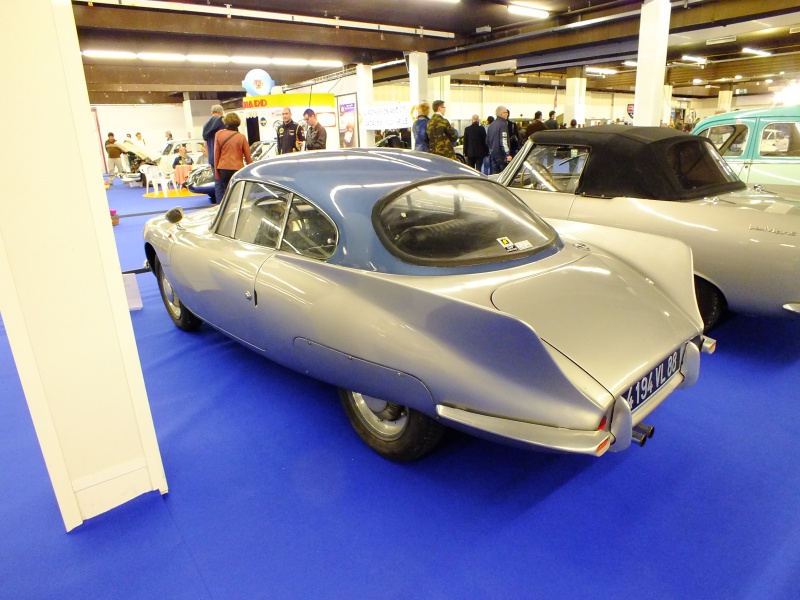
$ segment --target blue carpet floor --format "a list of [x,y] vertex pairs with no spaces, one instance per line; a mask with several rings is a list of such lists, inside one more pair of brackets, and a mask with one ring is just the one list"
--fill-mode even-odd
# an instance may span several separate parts
[[[525,452],[451,432],[438,452],[416,463],[401,466],[381,459],[363,444],[347,422],[333,388],[268,362],[207,327],[194,334],[178,331],[167,317],[152,274],[136,275],[145,308],[131,314],[170,492],[147,494],[65,533],[17,376],[4,328],[0,329],[0,598],[27,599],[308,599],[586,599],[642,597],[664,599],[796,599],[800,585],[800,471],[795,428],[800,421],[800,323],[733,317],[715,332],[720,347],[714,356],[705,356],[698,385],[676,393],[648,419],[657,433],[645,446],[597,459]],[[141,267],[141,217],[124,217],[115,229],[123,270]],[[111,189],[108,202],[123,215],[167,209],[176,202],[141,198],[142,189]],[[189,200],[195,207],[208,205],[203,197]]]

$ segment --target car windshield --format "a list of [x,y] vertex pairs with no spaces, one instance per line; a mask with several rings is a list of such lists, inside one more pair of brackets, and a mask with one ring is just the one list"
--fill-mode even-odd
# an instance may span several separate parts
[[373,223],[380,238],[389,251],[405,262],[436,266],[458,266],[501,261],[534,254],[552,245],[557,239],[556,232],[505,188],[491,181],[471,177],[463,179],[436,180],[418,184],[392,194],[377,205],[373,214]]

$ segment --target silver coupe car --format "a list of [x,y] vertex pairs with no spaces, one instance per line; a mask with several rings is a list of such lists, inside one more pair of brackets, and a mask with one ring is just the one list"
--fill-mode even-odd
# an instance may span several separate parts
[[800,309],[800,204],[758,189],[748,190],[707,138],[690,135],[668,128],[611,125],[586,128],[536,132],[497,180],[510,188],[542,217],[626,228],[680,239],[693,249],[697,298],[708,331],[726,309],[746,314],[797,317]]
[[507,189],[457,162],[425,153],[390,149],[353,149],[284,155],[252,164],[236,173],[221,204],[184,216],[179,207],[146,223],[145,252],[158,282],[168,314],[179,328],[192,331],[204,321],[269,359],[338,387],[345,411],[358,434],[379,454],[399,462],[419,458],[436,447],[446,426],[528,448],[596,455],[644,442],[653,430],[641,421],[677,388],[692,385],[698,376],[700,352],[713,350],[713,340],[704,337],[693,289],[691,251],[683,242],[605,227],[547,224]]

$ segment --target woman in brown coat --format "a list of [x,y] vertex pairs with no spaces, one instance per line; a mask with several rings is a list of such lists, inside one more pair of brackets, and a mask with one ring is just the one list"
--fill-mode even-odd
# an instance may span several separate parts
[[245,136],[237,131],[241,121],[237,113],[230,113],[223,118],[225,129],[218,131],[215,136],[214,151],[215,189],[216,203],[222,201],[230,180],[235,172],[242,168],[244,163],[251,164],[252,159],[248,142]]

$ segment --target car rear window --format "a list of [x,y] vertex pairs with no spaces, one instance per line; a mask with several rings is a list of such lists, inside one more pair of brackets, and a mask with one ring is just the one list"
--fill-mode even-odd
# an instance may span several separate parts
[[673,144],[666,150],[667,161],[681,188],[686,191],[697,190],[738,182],[738,178],[727,163],[722,158],[711,146],[698,140],[688,139],[681,142]]
[[388,250],[401,259],[409,263],[437,266],[457,266],[502,261],[533,254],[551,246],[557,239],[556,232],[503,186],[485,179],[471,177],[462,179],[431,180],[419,183],[392,194],[377,204],[373,213],[373,221],[377,234]]

